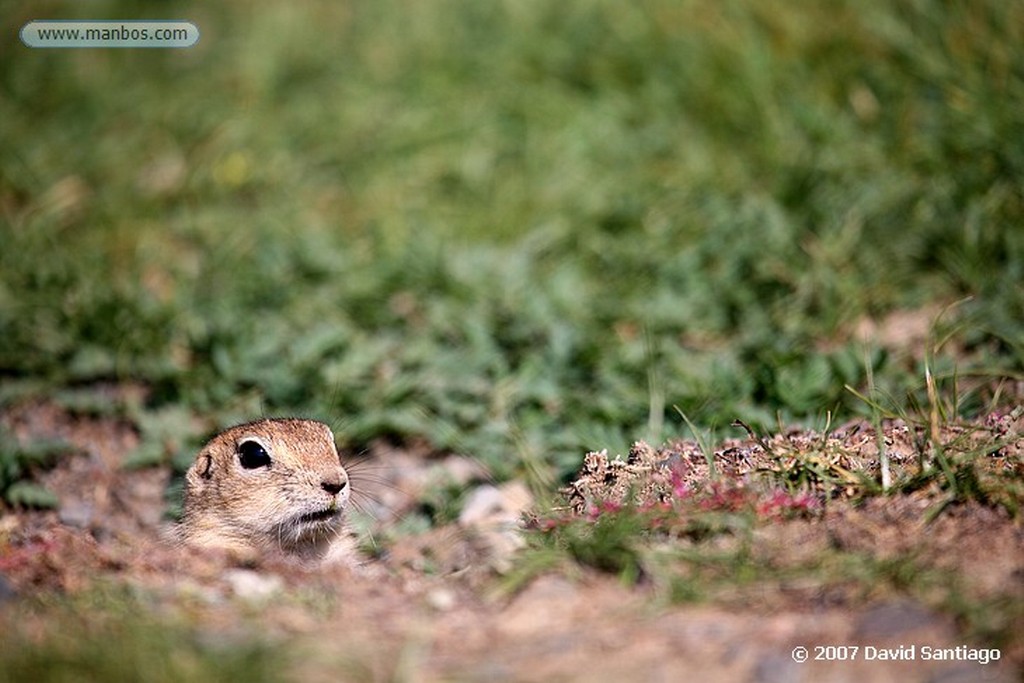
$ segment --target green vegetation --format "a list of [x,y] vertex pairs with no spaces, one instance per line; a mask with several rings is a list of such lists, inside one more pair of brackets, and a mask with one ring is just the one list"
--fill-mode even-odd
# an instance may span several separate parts
[[[79,681],[180,681],[197,679],[215,681],[285,681],[283,673],[290,659],[287,652],[262,643],[250,635],[244,642],[219,634],[205,634],[165,615],[160,618],[148,611],[144,602],[121,591],[97,590],[74,598],[20,604],[16,611],[22,622],[15,621],[12,614],[6,615],[7,627],[0,646],[0,682],[38,681],[48,683]],[[30,638],[24,625],[40,622]]]
[[[31,50],[9,40],[0,45],[0,242],[0,363],[5,397],[103,381],[140,382],[152,389],[149,408],[178,405],[222,423],[262,412],[308,414],[339,424],[342,439],[357,446],[375,437],[412,438],[481,457],[504,478],[539,462],[557,477],[572,471],[582,450],[687,433],[672,404],[699,425],[727,425],[737,416],[755,425],[864,410],[843,384],[865,388],[868,369],[881,391],[922,394],[914,364],[860,345],[849,332],[862,317],[972,296],[957,312],[961,373],[1020,374],[1024,365],[1024,208],[1020,180],[1024,173],[1024,8],[1018,2],[823,2],[768,8],[751,2],[487,3],[449,0],[409,5],[390,1],[246,8],[176,5],[171,14],[196,21],[203,33],[199,46],[185,51]],[[161,16],[167,8],[106,2],[7,8],[3,29],[9,37],[30,17]]]
[[22,443],[6,430],[0,428],[0,500],[14,506],[43,507],[54,507],[57,503],[56,497],[50,492],[29,480],[29,475],[35,470],[52,464],[60,455],[69,452],[70,448],[67,444],[57,441],[34,441],[30,443]]

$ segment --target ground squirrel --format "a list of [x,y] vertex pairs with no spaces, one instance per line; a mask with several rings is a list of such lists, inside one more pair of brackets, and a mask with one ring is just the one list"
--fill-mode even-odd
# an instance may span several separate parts
[[227,429],[210,440],[202,449],[186,474],[183,517],[178,529],[178,538],[187,544],[204,547],[217,547],[240,553],[281,553],[304,560],[351,560],[351,545],[344,528],[344,513],[350,498],[349,478],[341,462],[330,427],[320,422],[302,419],[262,419]]

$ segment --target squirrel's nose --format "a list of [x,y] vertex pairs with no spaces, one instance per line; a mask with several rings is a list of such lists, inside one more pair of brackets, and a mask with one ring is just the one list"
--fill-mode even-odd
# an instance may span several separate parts
[[348,484],[348,480],[346,475],[343,473],[338,476],[323,479],[321,483],[321,488],[332,495],[336,495],[344,489]]

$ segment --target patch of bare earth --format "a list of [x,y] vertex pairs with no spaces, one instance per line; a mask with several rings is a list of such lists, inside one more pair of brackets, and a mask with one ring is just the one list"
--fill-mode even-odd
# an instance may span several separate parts
[[[54,633],[45,608],[27,606],[35,596],[83,594],[99,584],[128,585],[141,592],[156,613],[175,615],[218,640],[254,638],[287,645],[290,672],[296,680],[488,680],[931,681],[1016,680],[1024,662],[1024,623],[1018,623],[996,663],[923,659],[923,648],[988,648],[992,644],[968,639],[956,618],[923,598],[797,578],[721,591],[703,604],[674,604],[654,580],[628,586],[613,576],[587,570],[541,574],[513,594],[495,590],[523,543],[515,525],[531,498],[518,482],[493,487],[473,460],[376,447],[364,478],[361,505],[379,519],[375,533],[383,537],[416,505],[421,491],[441,478],[471,490],[459,518],[448,526],[390,539],[378,558],[360,570],[338,567],[311,569],[280,562],[260,562],[172,547],[161,540],[168,469],[125,470],[121,464],[138,439],[131,425],[110,419],[78,417],[44,403],[7,410],[0,422],[22,440],[59,437],[71,444],[73,452],[37,478],[60,498],[57,511],[0,510],[0,633]],[[851,472],[847,491],[833,482],[827,504],[808,515],[781,516],[754,528],[751,552],[756,561],[778,567],[803,566],[836,551],[879,558],[912,558],[914,567],[937,570],[961,583],[965,600],[1024,599],[1024,530],[1001,505],[971,499],[950,504],[929,516],[947,493],[932,484],[900,495],[856,497],[857,473],[879,479],[878,439],[868,424],[851,424],[826,437],[804,432],[724,443],[715,454],[716,476],[769,497],[760,477],[807,461],[809,453],[832,473]],[[595,504],[637,496],[662,502],[682,485],[696,491],[709,480],[708,460],[695,444],[682,441],[657,450],[640,444],[626,460],[592,454],[570,492],[568,503],[584,520]],[[998,415],[963,429],[963,439],[996,440],[1002,446],[980,456],[993,477],[1020,465],[1024,426],[1019,416]],[[895,468],[902,473],[918,466],[915,429],[901,423],[886,424],[882,440]],[[884,662],[876,653],[909,654],[915,658]],[[809,662],[794,661],[794,648],[808,648]],[[859,654],[822,648],[830,646],[857,646]]]

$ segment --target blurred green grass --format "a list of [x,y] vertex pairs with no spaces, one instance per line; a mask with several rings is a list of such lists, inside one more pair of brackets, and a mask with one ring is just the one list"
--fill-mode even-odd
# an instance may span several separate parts
[[[624,450],[630,440],[687,434],[674,404],[700,425],[723,427],[739,416],[754,425],[868,411],[843,385],[866,388],[869,365],[875,387],[896,397],[922,390],[922,368],[856,342],[848,331],[863,317],[973,297],[956,309],[959,371],[1021,376],[1024,355],[1024,2],[1004,0],[792,3],[574,0],[379,2],[222,5],[106,2],[3,4],[2,26],[9,39],[30,18],[183,18],[200,26],[201,42],[192,50],[30,50],[12,39],[0,43],[0,400],[112,380],[152,387],[149,411],[175,404],[223,423],[262,412],[311,414],[338,425],[340,439],[357,448],[374,438],[415,439],[480,457],[502,478],[537,468],[564,477],[586,449]],[[981,392],[962,409],[977,411],[988,396]]]
[[261,634],[242,627],[235,633],[215,632],[188,621],[175,614],[158,614],[144,597],[120,588],[98,587],[75,596],[45,597],[26,600],[10,607],[4,615],[5,637],[0,640],[0,682],[38,681],[48,683],[83,681],[129,682],[142,680],[164,682],[194,680],[225,681],[276,681],[289,680],[284,671],[296,665],[290,653]]

